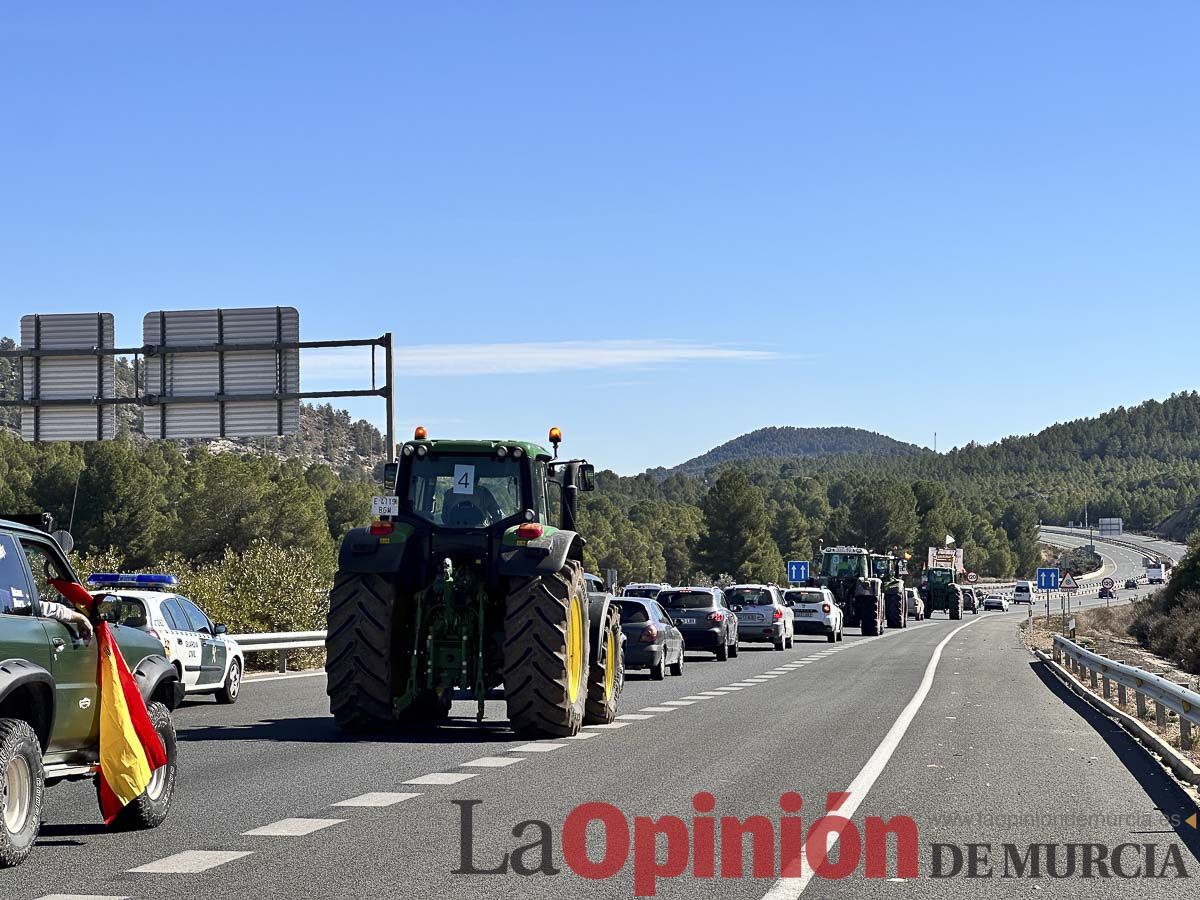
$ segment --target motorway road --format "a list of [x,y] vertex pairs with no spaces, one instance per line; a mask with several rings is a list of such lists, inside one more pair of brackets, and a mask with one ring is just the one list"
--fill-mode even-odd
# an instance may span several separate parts
[[[850,634],[840,645],[812,638],[783,653],[744,645],[740,658],[724,663],[690,655],[684,677],[655,682],[633,672],[622,697],[620,728],[588,728],[584,739],[523,743],[504,727],[503,702],[489,702],[485,725],[474,725],[472,704],[456,703],[449,727],[356,740],[339,734],[328,717],[323,674],[250,679],[237,706],[222,707],[205,698],[189,702],[175,714],[182,748],[180,781],[172,815],[156,832],[110,835],[100,825],[90,784],[61,785],[48,792],[40,844],[24,867],[0,873],[0,898],[17,900],[63,895],[141,898],[558,898],[634,896],[633,859],[604,881],[586,880],[564,865],[562,830],[570,810],[587,801],[610,802],[627,817],[675,815],[691,825],[695,792],[712,792],[717,816],[780,818],[779,797],[790,790],[804,797],[803,820],[810,825],[823,813],[828,792],[852,790],[845,810],[859,827],[867,816],[911,816],[919,833],[919,876],[897,881],[894,859],[884,880],[856,873],[841,881],[776,882],[774,876],[732,878],[696,878],[691,872],[657,881],[658,897],[1002,897],[1175,898],[1195,896],[1188,880],[930,878],[933,842],[1002,844],[1155,842],[1159,859],[1176,852],[1191,876],[1200,876],[1200,832],[1182,822],[1197,804],[1117,728],[1082,705],[1025,652],[1015,631],[1023,610],[950,620],[940,617],[867,640]],[[512,828],[529,819],[548,822],[556,874],[461,874],[461,809],[451,801],[474,800],[474,867],[487,869],[536,836],[532,826],[516,839]],[[593,826],[592,858],[600,856],[599,826]]]

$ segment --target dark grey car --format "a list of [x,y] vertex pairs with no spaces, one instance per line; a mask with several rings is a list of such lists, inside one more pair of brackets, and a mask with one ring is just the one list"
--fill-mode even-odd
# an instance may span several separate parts
[[665,589],[658,596],[657,601],[665,608],[683,635],[686,644],[689,649],[711,651],[722,661],[738,655],[737,633],[738,621],[723,592],[717,588],[695,587]]
[[622,597],[615,600],[620,609],[622,630],[625,637],[625,670],[648,669],[654,680],[662,680],[668,667],[673,675],[683,675],[685,639],[672,620],[671,616],[653,599],[632,598]]

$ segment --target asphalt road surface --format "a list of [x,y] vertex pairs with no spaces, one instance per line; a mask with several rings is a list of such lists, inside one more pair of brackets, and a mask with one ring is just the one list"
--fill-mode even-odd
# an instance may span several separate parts
[[[1197,804],[1116,727],[1076,700],[1023,649],[1016,634],[1023,609],[950,621],[940,615],[874,639],[848,634],[843,644],[803,638],[788,652],[744,645],[740,658],[719,664],[706,655],[689,655],[684,676],[657,682],[632,672],[622,698],[619,727],[588,728],[581,739],[529,742],[517,739],[505,726],[503,702],[489,702],[485,724],[475,725],[472,703],[456,703],[449,726],[364,739],[340,735],[329,718],[322,673],[248,680],[238,705],[223,708],[206,698],[188,702],[175,714],[180,740],[180,779],[170,820],[154,832],[111,834],[102,829],[90,784],[59,785],[47,793],[40,844],[23,867],[0,873],[0,898],[26,900],[60,895],[149,898],[618,898],[649,890],[665,898],[1009,897],[1193,898],[1200,873],[1200,833],[1185,822]],[[738,854],[722,853],[721,818],[762,816],[774,841],[799,819],[807,829],[823,816],[830,792],[851,792],[840,808],[852,823],[838,847],[850,853],[868,818],[912,818],[918,873],[898,874],[896,849],[887,852],[885,877],[866,877],[861,863],[844,879],[799,876],[778,881],[778,844],[759,858],[777,862],[754,877],[749,837],[742,877],[720,877]],[[1043,857],[1041,877],[1003,877],[1005,846],[1054,845],[1063,870],[1068,844],[1155,845],[1155,869],[1176,858],[1192,878],[1089,878],[1051,878]],[[579,852],[600,863],[606,852],[601,824],[566,831],[573,809],[590,802],[612,804],[611,874],[601,880],[582,877]],[[625,860],[619,838],[624,820],[634,846],[652,847],[652,818],[679,817],[637,867],[633,846]],[[964,855],[963,872],[934,878],[934,844],[954,845]],[[992,877],[966,877],[967,844],[990,844]],[[513,863],[535,870],[544,862],[540,850],[512,853],[540,837],[546,822],[546,867],[557,873],[516,874]],[[714,822],[715,878],[703,875],[707,821]],[[803,798],[799,813],[782,814],[779,799],[790,791]],[[1144,849],[1122,856],[1125,871],[1145,867]],[[693,797],[710,792],[712,812],[696,813]],[[1113,553],[1114,576],[1122,580],[1131,561]],[[649,878],[654,859],[679,875]],[[472,828],[463,829],[465,801],[474,801]],[[943,874],[952,866],[954,852],[942,848]]]

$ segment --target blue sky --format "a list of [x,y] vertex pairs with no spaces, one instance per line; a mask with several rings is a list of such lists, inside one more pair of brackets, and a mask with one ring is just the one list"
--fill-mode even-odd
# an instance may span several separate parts
[[[925,445],[986,441],[1196,386],[1200,220],[1200,59],[1194,51],[1200,7],[1193,3],[398,3],[288,4],[7,4],[0,11],[0,261],[1,333],[15,334],[23,312],[113,311],[121,340],[139,344],[141,315],[152,309],[296,305],[306,339],[395,333],[400,349],[400,434],[420,421],[442,435],[536,437],[558,423],[571,451],[623,472],[676,463],[762,425],[857,425]],[[305,357],[305,389],[362,386],[367,372],[342,356]],[[347,403],[356,414],[382,421],[381,402]]]

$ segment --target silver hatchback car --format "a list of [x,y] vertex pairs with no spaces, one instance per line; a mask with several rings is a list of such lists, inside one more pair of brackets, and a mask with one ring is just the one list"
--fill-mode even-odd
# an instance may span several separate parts
[[773,585],[734,585],[724,592],[738,619],[738,640],[744,642],[772,643],[777,651],[792,647],[794,639],[794,619],[792,609],[784,604],[780,589]]

